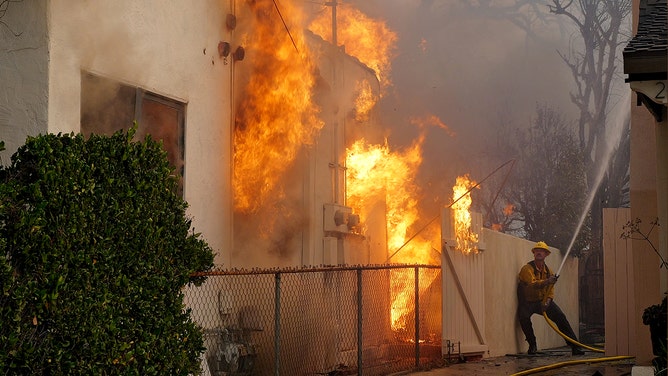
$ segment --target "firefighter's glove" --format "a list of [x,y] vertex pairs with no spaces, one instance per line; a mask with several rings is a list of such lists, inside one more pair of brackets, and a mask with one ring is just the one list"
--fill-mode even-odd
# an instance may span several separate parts
[[547,281],[546,279],[548,285],[552,285],[556,283],[558,278],[558,276],[553,275],[549,277],[548,276]]

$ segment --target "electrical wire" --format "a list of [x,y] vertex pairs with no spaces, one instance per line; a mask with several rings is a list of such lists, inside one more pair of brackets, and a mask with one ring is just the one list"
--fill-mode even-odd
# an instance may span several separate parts
[[[481,185],[483,182],[493,175],[502,168],[512,162],[514,166],[515,161],[516,160],[512,159],[507,161],[495,169],[479,182],[471,187],[445,208],[449,208],[472,191],[474,189]],[[387,263],[412,240],[430,225],[437,219],[442,215],[440,213],[434,217],[430,220],[405,242],[395,251],[389,256],[385,262]],[[509,170],[508,174],[511,172]]]
[[293,45],[296,51],[299,53],[299,49],[298,49],[296,44],[281,12],[276,1],[277,0],[272,0],[272,1],[279,16]]

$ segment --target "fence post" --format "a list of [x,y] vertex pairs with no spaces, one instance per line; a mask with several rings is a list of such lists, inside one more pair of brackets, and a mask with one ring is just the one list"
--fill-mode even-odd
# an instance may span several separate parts
[[274,341],[275,370],[274,373],[276,376],[280,375],[280,314],[280,293],[281,273],[275,273],[275,305],[274,336],[275,336]]
[[419,366],[420,352],[419,340],[420,336],[419,325],[419,268],[417,265],[415,268],[415,280],[414,284],[415,288],[415,306],[414,310],[415,314],[415,364],[416,370]]
[[362,364],[363,344],[362,337],[363,339],[362,330],[363,330],[362,325],[363,321],[362,308],[362,270],[360,267],[357,271],[357,321],[357,362],[358,376],[362,376]]

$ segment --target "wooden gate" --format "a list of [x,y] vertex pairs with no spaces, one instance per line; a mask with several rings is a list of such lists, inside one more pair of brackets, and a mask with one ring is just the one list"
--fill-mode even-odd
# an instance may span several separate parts
[[[443,327],[442,346],[454,345],[454,351],[460,352],[464,357],[481,356],[489,349],[485,339],[485,320],[484,259],[482,235],[481,214],[472,212],[472,231],[479,235],[477,252],[465,254],[457,249],[454,233],[452,211],[446,208],[442,215],[442,244],[441,257],[442,267],[443,317]],[[443,348],[443,354],[452,353],[453,351]]]

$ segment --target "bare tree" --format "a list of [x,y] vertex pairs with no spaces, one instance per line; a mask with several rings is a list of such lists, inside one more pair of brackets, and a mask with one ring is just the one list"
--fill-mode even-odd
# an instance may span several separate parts
[[[538,23],[559,22],[554,18],[564,18],[575,27],[567,51],[558,51],[558,55],[570,70],[574,85],[570,97],[577,110],[576,126],[578,143],[584,157],[589,187],[596,190],[596,196],[592,201],[592,251],[600,250],[602,238],[601,231],[601,208],[605,206],[628,206],[629,199],[628,182],[628,169],[629,159],[627,131],[622,129],[622,136],[618,145],[610,145],[611,124],[617,123],[617,119],[609,119],[609,115],[619,96],[615,89],[615,84],[623,84],[621,68],[621,51],[631,35],[628,29],[632,0],[546,0],[542,1],[522,0],[489,0],[467,1],[461,0],[460,5],[470,13],[495,19],[505,19],[526,32],[529,38],[536,38]],[[608,169],[601,180],[597,179],[602,168]],[[623,125],[628,129],[628,121]]]
[[[489,189],[483,189],[479,194],[484,196],[478,201],[485,211],[487,224],[494,224],[499,231],[534,240],[542,240],[553,246],[565,251],[577,224],[586,198],[587,184],[583,156],[570,126],[562,114],[547,105],[541,105],[536,107],[536,114],[528,128],[504,129],[499,134],[495,148],[507,153],[504,157],[513,157],[516,163],[511,179],[503,183],[498,195],[493,194],[493,200]],[[577,240],[577,250],[585,249],[589,239],[590,230],[588,217]],[[497,182],[489,186],[498,186]]]
[[[610,145],[608,135],[610,129],[608,116],[614,99],[613,90],[614,84],[623,82],[620,71],[621,51],[629,36],[624,31],[631,9],[631,0],[551,0],[549,7],[551,13],[567,17],[577,28],[581,44],[573,43],[567,52],[560,52],[560,56],[570,69],[576,88],[571,94],[571,99],[580,112],[577,122],[579,143],[586,160],[590,189],[597,189],[591,208],[592,218],[592,251],[600,251],[602,246],[602,223],[601,208],[612,203],[621,204],[628,202],[628,183],[628,151],[621,147],[628,148],[628,144]],[[601,168],[609,168],[600,183],[595,181]],[[616,157],[610,151],[611,147],[617,149]],[[616,167],[616,171],[609,169],[610,165]],[[613,186],[613,182],[621,185]]]

